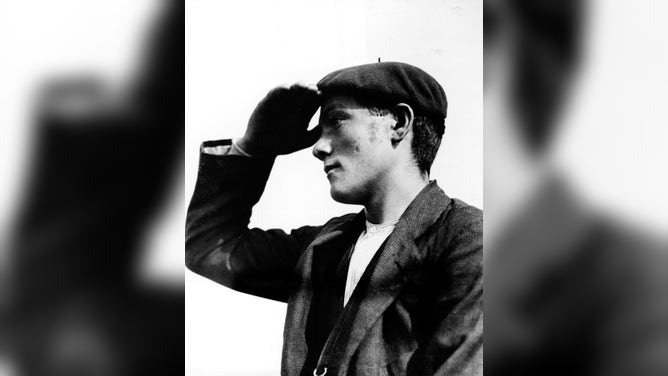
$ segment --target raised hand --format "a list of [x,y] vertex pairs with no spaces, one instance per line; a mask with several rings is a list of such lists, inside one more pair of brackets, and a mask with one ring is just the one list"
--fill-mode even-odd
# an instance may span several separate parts
[[290,86],[285,85],[274,88],[259,103],[250,118],[245,135],[237,142],[237,146],[253,156],[272,156],[288,154],[311,146],[316,142],[320,134],[320,127],[308,130],[309,122],[320,105],[320,93],[315,85],[308,85],[301,83],[296,83]]

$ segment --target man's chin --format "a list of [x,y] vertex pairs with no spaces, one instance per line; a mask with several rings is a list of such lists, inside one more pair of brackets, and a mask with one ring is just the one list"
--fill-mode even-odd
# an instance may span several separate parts
[[347,204],[361,204],[359,196],[348,190],[341,189],[336,187],[333,184],[330,188],[330,194],[332,198],[336,201],[340,203]]

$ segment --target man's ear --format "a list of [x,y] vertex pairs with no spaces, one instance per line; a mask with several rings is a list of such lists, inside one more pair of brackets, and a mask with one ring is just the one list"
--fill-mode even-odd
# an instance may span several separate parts
[[393,143],[397,143],[404,139],[404,138],[412,129],[414,118],[414,113],[410,105],[403,103],[399,103],[392,109],[392,113],[395,117],[396,121],[391,130],[391,139]]

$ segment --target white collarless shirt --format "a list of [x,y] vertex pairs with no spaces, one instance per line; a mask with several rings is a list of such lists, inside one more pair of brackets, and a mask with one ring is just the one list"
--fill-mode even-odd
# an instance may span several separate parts
[[359,281],[370,262],[383,243],[389,236],[394,229],[399,219],[381,224],[373,224],[366,220],[366,229],[360,235],[355,244],[348,268],[345,288],[343,305],[346,305]]

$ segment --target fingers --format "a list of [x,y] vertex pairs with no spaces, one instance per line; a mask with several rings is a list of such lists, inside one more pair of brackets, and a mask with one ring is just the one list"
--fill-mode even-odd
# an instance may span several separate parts
[[269,97],[282,93],[284,93],[290,90],[291,86],[292,85],[286,84],[282,84],[273,88],[267,93],[267,97]]
[[298,92],[310,92],[316,94],[321,94],[316,85],[314,84],[307,84],[301,81],[291,84],[287,84],[285,83],[277,86],[269,91],[269,94],[274,93],[289,92],[287,91]]
[[309,118],[314,114],[320,104],[320,99],[321,93],[314,84],[306,84],[302,82],[297,82],[290,87],[290,91],[294,93],[294,99],[297,103],[300,110],[304,111]]
[[280,150],[276,150],[274,154],[286,154],[313,145],[321,135],[319,126],[308,132],[309,122],[321,104],[321,94],[316,85],[298,82],[290,85],[281,85],[272,89],[258,105],[249,120],[249,128],[254,137],[268,144],[275,142],[278,134],[283,140]]
[[309,92],[320,95],[320,93],[316,85],[314,84],[307,84],[301,81],[291,84],[290,89],[292,90],[304,92]]
[[315,84],[306,84],[302,82],[298,82],[291,85],[289,91],[293,94],[292,98],[296,111],[295,115],[297,123],[303,125],[306,129],[308,126],[308,122],[315,113],[320,105],[321,99],[321,93]]
[[307,84],[302,82],[298,82],[291,85],[287,84],[283,84],[276,87],[269,91],[262,102],[271,102],[274,104],[291,105],[300,107],[304,107],[309,109],[315,105],[319,105],[321,93],[315,84]]

